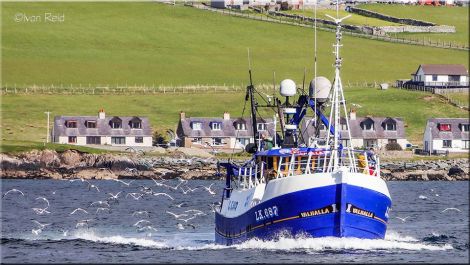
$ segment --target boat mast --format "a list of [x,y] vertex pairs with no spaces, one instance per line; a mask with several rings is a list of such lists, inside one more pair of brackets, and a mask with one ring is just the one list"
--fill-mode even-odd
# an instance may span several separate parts
[[254,88],[252,80],[252,73],[250,57],[250,52],[248,47],[248,54],[249,74],[250,84],[251,85],[247,86],[247,90],[245,100],[249,100],[247,99],[250,98],[251,109],[251,113],[252,125],[253,133],[255,148],[258,152],[257,131],[256,110],[256,105],[253,93]]
[[[330,115],[331,119],[329,119],[334,121],[334,127],[333,142],[332,147],[333,151],[331,155],[330,165],[329,163],[328,169],[333,171],[337,170],[340,166],[341,155],[340,144],[341,138],[340,131],[340,121],[341,117],[340,112],[340,104],[345,104],[343,93],[343,89],[340,75],[340,71],[342,64],[342,59],[340,56],[340,48],[342,45],[340,44],[342,36],[341,29],[341,21],[351,16],[349,15],[342,18],[334,18],[328,15],[326,15],[334,21],[336,25],[336,42],[337,43],[333,44],[335,57],[335,75],[333,87],[332,103]],[[348,156],[351,160],[352,158],[349,153],[349,147],[348,150]],[[338,0],[336,9],[338,13]]]

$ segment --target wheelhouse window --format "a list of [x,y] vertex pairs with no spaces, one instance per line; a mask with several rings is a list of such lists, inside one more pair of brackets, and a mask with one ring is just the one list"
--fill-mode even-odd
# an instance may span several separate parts
[[443,140],[443,148],[452,148],[452,140]]
[[68,143],[77,143],[77,137],[75,136],[69,136],[68,139]]
[[266,129],[266,123],[257,123],[257,130],[260,131],[265,131]]
[[451,124],[439,124],[439,130],[442,131],[451,131]]
[[111,137],[111,140],[112,144],[124,144],[126,143],[125,138],[126,137]]
[[86,144],[101,144],[101,137],[97,136],[87,136],[86,139]]
[[223,143],[222,138],[216,137],[217,138],[212,138],[212,145],[217,146],[223,145]]
[[110,124],[111,128],[115,129],[119,129],[122,128],[122,120],[120,118],[116,117],[114,117],[114,118],[110,120]]
[[85,124],[86,128],[96,128],[96,121],[88,120],[90,121],[85,121]]
[[193,130],[201,130],[202,128],[202,123],[200,122],[192,122],[191,126]]
[[77,121],[75,120],[69,120],[65,122],[65,126],[68,128],[77,128]]
[[211,129],[214,130],[221,130],[222,124],[219,122],[212,122],[211,125]]

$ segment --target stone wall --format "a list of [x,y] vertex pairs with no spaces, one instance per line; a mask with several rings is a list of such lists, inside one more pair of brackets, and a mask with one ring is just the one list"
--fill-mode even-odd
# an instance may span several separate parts
[[380,13],[367,10],[354,7],[348,7],[349,12],[357,14],[364,16],[371,17],[391,22],[408,25],[415,26],[436,26],[436,24],[431,22],[424,21],[406,18],[399,18],[383,14]]
[[[216,171],[217,159],[212,157],[202,158],[189,155],[177,150],[164,156],[156,157],[152,156],[103,154],[88,154],[70,150],[59,153],[49,150],[34,151],[14,156],[0,154],[1,165],[0,178],[31,179],[70,179],[74,178],[95,179],[107,179],[130,178],[137,179],[158,177],[165,178],[173,178],[180,177],[186,179],[216,179],[223,178],[224,174],[217,176]],[[453,159],[451,160],[433,160],[386,162],[381,163],[382,178],[386,180],[469,180],[469,168],[468,159]],[[244,161],[234,161],[240,164]]]
[[439,26],[411,26],[407,25],[409,26],[383,26],[377,27],[376,31],[382,31],[386,33],[400,33],[404,32],[415,33],[455,33],[456,31],[454,26],[441,25]]

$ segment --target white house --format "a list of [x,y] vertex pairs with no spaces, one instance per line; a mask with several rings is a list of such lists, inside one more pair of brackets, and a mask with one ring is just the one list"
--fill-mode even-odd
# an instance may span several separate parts
[[107,117],[104,110],[100,110],[97,116],[55,116],[53,130],[53,142],[62,144],[85,145],[95,145],[128,146],[139,147],[152,146],[152,130],[148,118],[137,116],[113,116]]
[[425,130],[423,140],[424,148],[428,153],[449,152],[470,152],[470,146],[469,132],[470,128],[470,120],[467,118],[434,118],[432,119],[428,119]]
[[416,72],[412,74],[412,82],[419,85],[429,86],[436,87],[468,87],[469,83],[469,75],[467,70],[464,65],[456,64],[423,64],[418,67]]
[[[363,117],[356,117],[356,113],[353,109],[350,113],[348,121],[349,125],[349,129],[351,136],[351,145],[355,148],[372,148],[385,149],[387,144],[395,143],[399,144],[402,149],[406,149],[408,142],[406,138],[404,122],[401,118],[383,117],[373,117],[369,116]],[[304,119],[303,124],[302,137],[306,145],[310,146],[315,138],[315,133],[316,129],[312,119]],[[341,135],[344,146],[349,141],[347,133],[343,132],[346,128],[346,119],[342,118],[340,122],[341,126],[340,130],[342,131]],[[326,138],[327,133],[327,129],[322,123],[319,128],[320,138]]]
[[[180,140],[178,145],[183,147],[205,149],[215,149],[229,151],[235,150],[239,151],[244,149],[247,144],[254,143],[254,135],[252,126],[251,118],[231,118],[229,113],[225,112],[223,117],[186,117],[185,113],[181,111],[177,131],[177,135]],[[259,117],[256,124],[258,132],[274,138],[274,124],[272,119],[264,119]]]

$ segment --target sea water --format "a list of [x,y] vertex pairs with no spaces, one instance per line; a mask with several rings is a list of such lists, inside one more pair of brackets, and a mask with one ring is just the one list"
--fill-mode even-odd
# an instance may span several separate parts
[[[214,205],[220,202],[223,181],[193,180],[180,184],[180,180],[166,180],[160,187],[153,180],[136,180],[129,184],[111,180],[70,181],[64,180],[1,180],[1,194],[15,188],[25,193],[11,192],[1,199],[1,261],[7,263],[170,263],[292,263],[296,262],[319,263],[357,262],[364,263],[393,263],[412,262],[467,263],[469,259],[469,186],[468,181],[456,182],[433,181],[425,182],[388,182],[393,204],[389,219],[385,240],[374,240],[350,238],[319,238],[283,236],[277,241],[263,241],[255,239],[233,246],[218,245],[214,243]],[[119,193],[118,199],[106,201],[110,196]],[[38,213],[31,208],[46,209]],[[192,192],[186,189],[200,187]],[[187,214],[177,218],[172,215]],[[214,196],[208,190],[217,191]],[[78,207],[86,211],[78,210],[71,214]],[[179,185],[177,189],[167,188]],[[134,193],[135,198],[127,193]],[[144,192],[149,193],[139,197]]]

